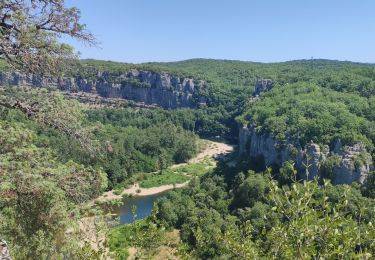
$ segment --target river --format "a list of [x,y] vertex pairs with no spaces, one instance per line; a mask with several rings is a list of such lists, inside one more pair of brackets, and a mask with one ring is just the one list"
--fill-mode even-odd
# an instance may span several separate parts
[[129,224],[133,222],[134,220],[132,210],[133,207],[136,206],[136,211],[137,219],[142,219],[150,215],[154,205],[154,202],[159,198],[168,193],[168,191],[166,191],[161,193],[145,196],[136,196],[129,198],[124,199],[123,204],[123,205],[119,207],[114,209],[113,213],[119,216],[120,218],[120,224]]
[[[130,188],[123,191],[121,195],[117,195],[112,191],[107,192],[97,199],[100,200],[104,200],[117,199],[121,198],[123,194],[133,195],[133,197],[124,199],[122,206],[115,208],[112,212],[120,217],[120,224],[128,224],[134,222],[132,210],[133,206],[136,206],[137,219],[141,219],[147,217],[151,213],[155,201],[162,196],[168,193],[171,189],[184,187],[186,183],[174,185],[163,185],[159,187],[147,188],[140,188],[138,183]],[[202,151],[194,158],[189,161],[189,163],[198,163],[208,157],[216,158],[219,156],[225,156],[233,151],[233,146],[228,144],[206,140],[207,144],[206,149]],[[172,165],[171,168],[177,168],[186,165],[186,163]]]

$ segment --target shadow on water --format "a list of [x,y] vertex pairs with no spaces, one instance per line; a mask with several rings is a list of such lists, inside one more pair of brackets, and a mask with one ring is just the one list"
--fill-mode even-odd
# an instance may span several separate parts
[[129,198],[123,199],[123,205],[118,207],[114,208],[112,212],[113,213],[119,216],[120,220],[120,225],[133,223],[134,220],[132,210],[135,205],[136,209],[137,220],[142,219],[150,215],[154,205],[154,202],[159,198],[167,194],[169,192],[167,191],[156,194],[147,196],[136,196]]

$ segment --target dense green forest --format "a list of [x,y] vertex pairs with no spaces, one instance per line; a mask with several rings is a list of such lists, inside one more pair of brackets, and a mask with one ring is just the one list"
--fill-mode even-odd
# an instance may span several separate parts
[[[119,257],[127,254],[126,247],[137,246],[144,249],[146,255],[159,247],[167,234],[164,230],[180,230],[181,243],[176,251],[188,258],[209,259],[215,258],[238,259],[276,258],[281,259],[320,257],[325,259],[350,258],[372,258],[374,250],[374,213],[373,185],[374,173],[370,174],[364,187],[357,184],[332,186],[328,181],[324,183],[298,181],[293,163],[289,162],[275,172],[268,171],[257,173],[248,170],[246,162],[230,169],[224,164],[219,166],[214,173],[191,182],[188,188],[170,193],[158,202],[153,215],[145,221],[134,224],[130,227],[121,227],[111,232],[110,245]],[[270,133],[281,145],[291,142],[302,147],[311,141],[319,144],[332,146],[339,139],[343,144],[350,145],[361,142],[373,154],[374,140],[374,65],[322,60],[297,61],[275,64],[263,64],[231,61],[191,60],[185,62],[144,64],[142,68],[163,71],[206,80],[210,83],[209,95],[209,107],[222,111],[223,119],[227,115],[240,124],[253,124],[259,133]],[[266,78],[273,80],[273,88],[255,100],[251,98],[256,78]],[[155,239],[127,239],[127,233],[144,234],[148,229]],[[194,129],[199,134],[197,128],[169,116],[171,120],[187,129]],[[223,120],[223,125],[229,129],[235,121]],[[116,117],[121,122],[124,117]],[[127,116],[127,121],[133,121]]]
[[[300,60],[276,63],[262,63],[228,60],[196,59],[174,62],[155,62],[135,64],[87,59],[82,61],[71,45],[77,41],[88,46],[98,46],[99,40],[88,29],[81,18],[81,10],[62,0],[36,0],[27,1],[1,0],[0,6],[0,259],[172,259],[375,259],[375,64],[318,59]],[[150,10],[160,16],[139,16],[143,25],[153,24],[147,28],[130,25],[131,33],[120,34],[118,25],[113,32],[130,40],[136,39],[137,45],[129,44],[136,51],[151,43],[168,50],[168,43],[176,32],[161,22],[178,22],[163,14],[170,6]],[[234,27],[219,23],[220,11],[205,21],[189,10],[201,10],[184,8],[187,24],[172,24],[181,35],[192,40],[189,30],[191,21],[203,22],[202,28],[220,26],[219,40],[228,28],[232,34]],[[357,28],[351,12],[332,13],[327,5],[329,23],[320,20],[314,31],[324,36],[322,25],[348,21],[349,27]],[[137,218],[137,208],[130,201],[153,199],[148,194],[160,196],[143,219]],[[92,19],[82,16],[102,29],[112,28],[111,19]],[[279,41],[269,41],[267,36],[281,36],[265,29],[266,38],[259,41],[261,49],[270,48],[267,43],[272,42],[283,48]],[[124,202],[131,206],[133,220],[122,221],[121,206]],[[117,5],[103,5],[100,16],[104,18],[107,10],[114,19]],[[201,37],[208,41],[206,29],[196,33],[195,42],[202,48]],[[326,32],[337,41],[341,35],[328,26]],[[207,138],[238,144],[237,150],[227,144],[202,139]],[[302,7],[302,17],[293,17],[303,25],[311,26],[305,20]],[[335,46],[316,41],[325,52]],[[300,30],[292,36],[305,40],[312,34],[302,35]],[[281,12],[264,5],[271,17]],[[160,28],[165,29],[166,37],[158,38]],[[150,6],[144,6],[141,13],[148,14]],[[289,8],[293,12],[301,8],[294,4]],[[317,51],[303,44],[304,51]],[[231,8],[223,12],[230,14]]]
[[168,228],[176,228],[181,230],[181,239],[189,257],[202,259],[223,257],[229,259],[255,259],[264,257],[282,259],[319,257],[327,259],[348,258],[370,258],[375,250],[374,237],[375,230],[372,223],[374,216],[374,200],[363,196],[356,185],[351,186],[347,185],[333,186],[327,182],[321,186],[316,182],[291,183],[282,187],[270,177],[269,173],[239,172],[224,168],[210,176],[203,177],[198,181],[194,182],[185,190],[170,193],[167,197],[159,201],[155,212],[158,225]]
[[[167,242],[170,231],[179,230],[181,241],[177,245],[173,245],[178,255],[187,259],[300,259],[318,257],[325,259],[356,258],[371,259],[375,250],[373,221],[375,216],[373,195],[366,193],[375,188],[372,180],[367,187],[361,187],[357,184],[334,186],[327,181],[323,184],[313,181],[297,182],[293,180],[286,184],[281,185],[271,177],[271,170],[257,173],[239,168],[228,167],[224,164],[220,164],[213,173],[191,181],[188,187],[181,190],[169,192],[167,196],[159,200],[152,215],[147,219],[113,229],[110,233],[109,240],[110,247],[118,259],[125,259],[128,255],[127,248],[136,246],[144,256],[152,258],[162,246],[172,246]],[[282,168],[282,172],[297,175],[291,163]]]
[[[207,81],[210,87],[205,92],[200,94],[208,98],[208,107],[199,112],[197,120],[204,120],[202,128],[198,133],[207,136],[221,135],[229,137],[238,135],[238,126],[233,119],[244,113],[254,89],[256,79],[271,79],[275,89],[293,84],[313,85],[339,92],[352,93],[367,98],[371,109],[374,105],[373,96],[375,92],[375,67],[371,64],[322,60],[303,60],[280,63],[259,63],[225,60],[194,59],[179,62],[161,63],[129,64],[91,60],[83,60],[77,65],[79,69],[75,69],[71,74],[77,77],[88,78],[97,77],[99,71],[107,73],[100,78],[109,82],[117,76],[133,68],[161,72],[165,72],[175,75]],[[373,115],[367,111],[367,115],[373,120]],[[204,124],[209,126],[205,130]]]
[[289,139],[293,140],[303,147],[312,140],[321,144],[332,144],[333,141],[340,139],[346,144],[352,145],[362,141],[371,152],[375,143],[375,126],[373,104],[373,98],[369,99],[356,94],[336,91],[315,84],[301,83],[295,83],[287,86],[277,88],[263,95],[260,102],[256,102],[250,105],[244,114],[238,119],[245,124],[251,122],[260,132],[271,133],[282,143]]
[[[52,144],[57,149],[59,157],[63,160],[75,160],[86,165],[94,165],[104,170],[107,174],[109,181],[109,189],[131,177],[133,173],[148,172],[153,172],[164,169],[171,164],[185,162],[198,152],[198,139],[194,134],[183,129],[181,126],[175,125],[167,120],[161,120],[154,124],[145,125],[129,124],[121,126],[116,123],[112,124],[111,122],[116,122],[115,118],[103,124],[99,123],[96,112],[90,111],[87,124],[95,126],[94,137],[102,144],[102,151],[94,156],[87,156],[78,144],[72,145],[67,138],[59,136],[52,138],[48,138]],[[140,114],[138,118],[139,121],[150,122],[147,117]]]
[[[78,102],[65,100],[58,94],[53,93],[53,96],[58,97],[63,106],[76,107],[80,110],[75,111],[80,127],[89,131],[91,135],[85,140],[96,144],[95,150],[89,149],[76,138],[50,127],[41,128],[39,124],[25,118],[20,111],[15,117],[13,111],[5,110],[6,121],[15,122],[22,121],[30,129],[38,133],[37,138],[32,142],[39,147],[48,147],[53,149],[59,160],[64,163],[71,160],[89,166],[104,170],[108,177],[110,188],[130,177],[133,173],[158,171],[174,163],[187,162],[198,150],[198,140],[196,135],[190,131],[189,126],[184,130],[185,125],[172,121],[167,117],[158,117],[147,110],[92,110],[84,109]],[[5,94],[5,98],[18,97],[25,93],[14,88],[9,88]],[[27,94],[25,98],[42,94],[38,91]],[[175,118],[185,120],[181,115]],[[137,120],[124,120],[131,117]],[[125,119],[121,121],[116,115]],[[57,106],[52,101],[52,106]]]
[[[120,126],[109,122],[101,124],[93,114],[76,101],[66,100],[58,93],[39,90],[8,88],[1,92],[1,98],[25,100],[31,103],[41,99],[46,101],[38,109],[40,114],[30,119],[19,110],[3,108],[0,111],[0,170],[2,178],[0,189],[0,236],[12,246],[12,256],[16,259],[60,259],[66,257],[73,259],[89,259],[97,255],[88,247],[80,248],[79,244],[82,238],[79,233],[78,221],[83,217],[93,213],[84,206],[105,191],[129,178],[136,173],[162,170],[172,163],[184,162],[192,157],[198,150],[197,136],[166,120],[161,120],[156,124],[141,125],[131,124]],[[68,235],[63,233],[69,228],[75,229]],[[147,116],[143,118],[138,117],[139,121],[148,121]],[[54,124],[45,124],[51,119]],[[80,130],[74,135],[69,133]]]
[[[104,70],[117,75],[131,68],[143,69],[168,73],[207,81],[209,85],[206,95],[208,100],[208,107],[196,110],[182,109],[171,111],[167,110],[144,112],[150,114],[155,114],[154,118],[165,118],[204,137],[224,136],[228,138],[237,138],[239,125],[251,122],[256,125],[258,130],[271,133],[281,142],[288,138],[293,139],[303,146],[311,140],[318,143],[331,145],[334,140],[340,139],[346,144],[364,142],[371,153],[374,145],[375,69],[372,64],[367,64],[326,60],[305,60],[266,64],[247,62],[223,60],[195,59],[180,62],[162,63],[149,63],[137,65],[89,60],[84,60],[80,64],[79,76],[96,75],[98,70]],[[272,79],[273,85],[272,90],[262,96],[259,102],[253,103],[250,98],[254,90],[256,79]],[[116,115],[116,121],[135,120],[129,115]],[[101,120],[106,120],[103,115]]]
[[[72,226],[76,228],[79,219],[93,213],[84,206],[104,191],[117,187],[139,173],[145,174],[162,170],[175,163],[185,162],[198,153],[198,138],[220,136],[236,142],[240,125],[253,124],[258,132],[272,135],[281,146],[289,142],[303,147],[311,141],[321,145],[332,146],[338,138],[345,146],[362,142],[374,159],[375,131],[375,65],[323,60],[306,60],[272,64],[198,59],[171,63],[126,64],[102,61],[84,60],[73,66],[68,75],[77,77],[101,79],[97,71],[104,72],[106,81],[132,68],[166,72],[208,81],[207,98],[207,107],[196,109],[185,108],[172,110],[139,108],[91,108],[80,105],[77,101],[67,100],[54,91],[21,89],[8,87],[1,90],[0,98],[10,100],[17,98],[31,105],[41,100],[48,100],[37,110],[40,114],[28,116],[16,109],[2,108],[0,120],[1,137],[0,168],[3,178],[0,187],[0,236],[9,242],[14,251],[14,257],[21,259],[50,257],[58,259],[64,256],[85,259],[94,258],[95,254],[87,246],[80,250],[78,233],[62,236],[61,232]],[[354,184],[333,186],[328,182],[305,182],[298,180],[293,162],[286,162],[280,169],[255,172],[250,169],[245,157],[234,168],[220,162],[214,171],[204,175],[197,172],[187,188],[171,192],[157,203],[153,213],[149,218],[111,230],[107,244],[119,260],[128,254],[127,248],[133,246],[142,249],[144,254],[149,256],[162,245],[167,233],[178,229],[180,241],[175,247],[178,254],[187,258],[210,259],[214,258],[237,259],[276,258],[280,259],[321,257],[330,259],[343,258],[371,258],[375,249],[374,240],[374,174],[370,173],[365,185]],[[273,88],[254,99],[253,94],[255,83],[258,78],[272,80]],[[17,216],[28,216],[17,222]]]

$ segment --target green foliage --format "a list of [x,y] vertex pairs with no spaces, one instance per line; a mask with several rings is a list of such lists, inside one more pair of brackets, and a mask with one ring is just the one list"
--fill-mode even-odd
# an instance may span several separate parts
[[375,199],[375,173],[373,170],[369,175],[364,186],[361,188],[364,195],[365,196]]
[[145,129],[141,129],[133,127],[116,127],[108,124],[100,126],[95,134],[102,144],[106,144],[107,151],[103,160],[96,163],[102,167],[108,175],[110,181],[111,187],[117,183],[120,183],[133,174],[139,172],[152,172],[158,170],[165,169],[169,164],[183,162],[191,158],[197,151],[197,140],[196,136],[188,132],[169,123],[165,124],[159,124],[151,126]]
[[212,170],[214,163],[212,159],[208,159],[198,163],[189,163],[185,165],[180,166],[166,169],[160,172],[152,173],[145,173],[137,175],[137,179],[139,182],[141,187],[145,188],[156,187],[163,185],[174,184],[180,184],[185,182],[189,180],[195,176],[202,176],[208,173]]
[[[116,126],[127,127],[131,126],[144,129],[161,123],[171,123],[204,137],[213,137],[219,135],[224,136],[230,131],[226,125],[230,116],[223,108],[219,109],[207,107],[198,110],[182,108],[173,110],[153,109],[135,109],[131,108],[119,109],[111,109],[89,110],[87,113],[90,121],[98,121],[104,124],[112,124]],[[232,123],[235,124],[235,123],[232,119]]]
[[[74,71],[72,75],[87,78],[94,78],[111,82],[131,69],[135,69],[164,72],[183,77],[191,77],[197,80],[204,80],[210,85],[204,92],[199,94],[206,97],[208,101],[208,107],[194,111],[187,109],[183,109],[175,111],[151,112],[159,117],[162,113],[176,123],[176,118],[188,118],[189,123],[183,125],[185,129],[193,130],[201,136],[216,136],[237,137],[238,127],[234,118],[241,116],[237,119],[243,123],[255,114],[257,127],[268,128],[263,130],[271,130],[281,140],[288,138],[302,138],[302,143],[308,142],[312,139],[323,143],[330,141],[333,133],[342,126],[342,131],[337,134],[347,141],[366,141],[364,136],[372,142],[374,138],[374,97],[375,92],[374,73],[375,69],[373,65],[325,60],[304,60],[279,63],[258,63],[224,60],[194,59],[178,62],[163,63],[129,64],[91,60],[83,60]],[[249,99],[254,89],[255,82],[259,77],[273,80],[274,89],[265,99],[257,102],[257,111],[247,109]],[[281,107],[277,111],[273,111],[280,103]],[[281,131],[286,129],[292,132],[286,132],[287,136]],[[339,118],[333,118],[338,113]],[[348,124],[353,119],[353,125]],[[302,133],[300,137],[298,130]],[[328,133],[324,134],[327,129]]]
[[[326,182],[321,189],[316,182],[305,182],[302,184],[293,184],[290,190],[283,188],[279,188],[277,184],[273,181],[271,184],[270,200],[274,206],[272,209],[279,213],[283,218],[275,224],[266,236],[267,240],[270,244],[266,251],[268,256],[285,259],[296,258],[302,259],[312,257],[312,256],[331,259],[344,258],[371,258],[374,251],[374,242],[375,230],[371,222],[366,222],[356,216],[361,216],[361,212],[355,212],[353,217],[347,214],[351,201],[351,191],[348,186],[338,202],[334,204],[329,201],[328,190],[332,187]],[[321,196],[313,197],[316,192],[321,192]]]
[[[263,258],[288,259],[308,259],[318,256],[324,259],[357,258],[370,259],[374,251],[375,230],[372,223],[375,217],[374,200],[363,197],[355,186],[342,185],[334,186],[326,181],[322,187],[316,181],[310,182],[297,183],[289,179],[290,186],[282,186],[276,181],[271,179],[268,174],[257,174],[248,171],[247,175],[239,173],[232,182],[231,192],[227,189],[224,181],[215,174],[202,177],[200,181],[193,181],[187,189],[170,193],[167,197],[159,200],[158,204],[157,223],[163,223],[166,227],[181,228],[181,238],[185,245],[183,253],[198,258],[259,259]],[[289,169],[290,165],[285,165],[286,173],[294,173]]]
[[338,155],[334,155],[330,156],[325,160],[322,162],[320,172],[321,172],[321,176],[324,178],[332,180],[334,176],[333,173],[333,169],[338,166],[340,165],[341,159]]
[[6,14],[2,19],[0,26],[1,35],[2,35],[0,58],[6,60],[10,67],[30,73],[41,75],[61,75],[62,69],[66,63],[70,62],[76,58],[72,47],[66,43],[60,41],[62,37],[69,37],[90,44],[95,44],[94,36],[86,30],[86,26],[80,22],[80,9],[73,7],[67,7],[64,0],[57,1],[37,2],[17,2],[10,0],[3,0],[1,8]]
[[[87,145],[82,145],[81,141],[73,136],[67,135],[63,133],[58,129],[53,129],[46,127],[41,129],[30,121],[21,116],[14,117],[17,113],[6,114],[5,116],[10,120],[24,121],[30,127],[38,131],[38,135],[34,142],[39,147],[51,147],[56,153],[59,160],[65,163],[71,160],[78,162],[87,166],[91,166],[97,169],[102,168],[108,177],[109,181],[109,189],[130,178],[133,174],[141,172],[153,172],[165,168],[171,164],[185,162],[195,155],[198,149],[197,138],[194,134],[183,129],[175,125],[168,121],[153,121],[148,117],[143,118],[139,116],[138,121],[142,121],[146,124],[139,123],[120,124],[117,117],[110,117],[102,123],[98,122],[98,118],[90,114],[87,119],[83,113],[72,112],[72,115],[80,116],[79,124],[83,129],[87,128],[90,129],[90,137],[99,149],[95,153],[87,149]],[[116,111],[117,115],[121,115],[121,111]],[[71,126],[76,122],[71,121]],[[76,106],[75,102],[70,102]],[[132,113],[136,110],[134,110],[128,113]]]
[[135,221],[133,224],[125,225],[112,229],[108,237],[108,243],[110,251],[114,255],[115,259],[125,259],[129,256],[128,249],[130,247],[136,247],[139,249],[143,248],[142,252],[144,256],[152,256],[152,251],[161,245],[165,236],[165,232],[162,228],[158,227],[149,219],[143,219],[145,220]]
[[[252,123],[258,132],[273,135],[281,145],[290,142],[301,148],[311,141],[332,146],[335,140],[340,139],[344,145],[362,142],[370,152],[374,152],[375,136],[374,65],[321,60],[301,61],[272,64],[198,59],[173,63],[154,63],[138,65],[86,60],[71,68],[70,76],[114,82],[125,72],[132,68],[166,72],[176,75],[206,80],[210,86],[201,95],[207,98],[208,106],[197,110],[187,109],[168,110],[154,109],[102,109],[86,111],[74,101],[66,101],[59,95],[44,91],[41,96],[35,96],[34,90],[21,94],[12,88],[1,93],[1,101],[12,101],[18,99],[31,107],[36,100],[40,114],[32,114],[29,119],[22,114],[4,109],[0,110],[0,222],[0,236],[9,242],[15,258],[26,259],[90,258],[98,256],[86,247],[78,248],[79,236],[74,232],[67,234],[67,229],[73,227],[76,231],[80,205],[99,195],[108,183],[110,188],[137,181],[144,187],[181,183],[191,178],[188,188],[170,192],[158,201],[155,214],[151,218],[113,229],[108,244],[117,259],[125,259],[128,255],[127,247],[138,247],[147,257],[163,243],[164,228],[180,230],[182,242],[179,252],[189,258],[206,259],[255,259],[259,258],[296,259],[320,258],[329,259],[372,258],[374,250],[374,199],[374,173],[370,174],[366,185],[362,187],[344,185],[333,186],[328,183],[321,186],[314,182],[296,183],[293,162],[285,162],[274,181],[267,174],[256,174],[246,170],[249,162],[243,163],[244,174],[222,163],[213,171],[210,162],[187,165],[174,169],[167,168],[170,164],[185,162],[197,152],[197,135],[233,137],[238,133],[235,118],[244,123]],[[273,82],[273,90],[261,94],[255,103],[249,101],[256,78],[270,78]],[[337,157],[331,155],[321,166],[323,178],[332,178],[332,169],[338,164]],[[96,140],[101,148],[97,153],[89,152],[83,141],[81,132],[89,133],[86,140]],[[356,167],[360,167],[369,154],[361,154],[355,160]],[[141,87],[150,87],[137,82],[130,82]]]
[[372,150],[375,142],[375,136],[373,132],[373,123],[366,116],[369,110],[369,105],[367,99],[354,94],[341,93],[310,84],[302,83],[298,83],[274,89],[262,96],[260,101],[253,103],[243,117],[252,122],[256,127],[257,131],[272,133],[280,143],[286,142],[288,140],[294,142],[298,145],[304,146],[312,140],[316,143],[327,144],[331,144],[334,140],[341,139],[343,143],[351,145],[362,141],[368,149]]
[[140,185],[142,188],[146,188],[157,187],[164,185],[175,184],[183,183],[189,180],[191,177],[178,173],[175,172],[171,170],[166,170],[159,174],[147,174],[143,176],[145,177],[141,180]]
[[[155,122],[160,122],[162,118],[167,118],[174,123],[205,137],[223,136],[232,138],[238,135],[238,125],[234,119],[239,116],[238,120],[242,122],[249,118],[240,115],[247,111],[247,105],[254,89],[256,79],[261,78],[271,79],[275,89],[295,84],[300,85],[318,86],[326,90],[333,90],[333,92],[327,92],[326,96],[337,92],[354,94],[346,99],[354,97],[353,104],[350,108],[350,113],[372,120],[374,109],[368,109],[366,105],[367,101],[363,103],[359,96],[370,98],[370,107],[373,102],[371,96],[375,94],[374,71],[374,65],[324,60],[306,60],[267,64],[225,60],[194,59],[179,62],[161,63],[130,64],[93,60],[84,60],[71,69],[69,75],[89,79],[117,83],[118,78],[132,69],[147,70],[157,72],[165,72],[182,77],[190,77],[196,80],[205,80],[210,86],[199,94],[207,99],[208,106],[197,110],[181,109],[171,111],[155,110],[149,111],[141,110],[134,113],[115,111],[95,112],[99,118],[106,120],[107,116],[111,117],[115,115],[118,121],[123,124],[130,120],[131,124],[148,114],[153,114],[149,121],[140,120],[141,124]],[[294,118],[285,123],[285,117],[275,118],[266,123],[272,128],[281,124],[279,128],[284,124],[291,125],[303,124],[302,132],[308,131],[301,139],[314,137],[319,140],[323,131],[328,129],[331,133],[335,131],[330,123],[330,114],[343,112],[343,108],[339,107],[328,114],[320,115],[320,109],[315,115],[323,116],[321,120],[306,120],[302,122],[294,122]],[[362,129],[357,131],[358,125],[354,125],[354,132],[363,134],[354,138],[362,140],[364,134],[368,139],[373,140],[375,135],[371,129],[375,128],[373,122],[361,121]],[[341,133],[347,139],[352,139],[353,132]],[[327,124],[322,130],[316,129],[318,123]],[[281,131],[276,131],[275,135],[279,134],[278,138],[286,140]],[[352,119],[345,113],[339,120]],[[337,105],[337,99],[328,101],[333,106]],[[309,109],[314,110],[317,104],[308,104]],[[328,100],[319,98],[322,104]],[[322,109],[330,109],[329,104]],[[327,138],[323,138],[320,143],[325,142]],[[296,107],[297,115],[300,108]],[[284,110],[277,113],[284,113]],[[274,99],[278,99],[277,94]],[[263,104],[267,107],[268,103]],[[314,98],[311,94],[310,98]]]
[[263,176],[259,174],[255,174],[254,172],[250,172],[248,177],[244,181],[234,188],[233,192],[234,194],[233,205],[238,208],[249,207],[253,207],[256,201],[264,201],[269,188],[267,182]]
[[61,259],[65,257],[76,257],[82,253],[79,243],[79,232],[72,232],[69,236],[66,232],[68,228],[78,230],[77,221],[80,215],[77,209],[78,204],[85,202],[99,195],[106,187],[106,176],[100,171],[71,162],[64,164],[58,162],[50,149],[36,147],[32,142],[36,137],[36,133],[25,128],[24,124],[0,120],[0,169],[2,180],[0,186],[0,236],[7,241],[12,249],[12,256],[17,259],[43,259],[48,258]]
[[93,137],[91,129],[84,125],[85,116],[83,106],[78,103],[77,101],[64,99],[63,95],[50,89],[40,89],[25,87],[7,87],[5,88],[0,88],[0,105],[4,108],[13,109],[24,114],[22,121],[26,122],[25,118],[31,119],[36,122],[40,130],[49,130],[53,129],[66,138],[74,139],[80,147],[89,154],[98,153],[98,148],[95,140]]
[[280,184],[289,184],[294,181],[296,181],[297,171],[295,170],[294,163],[291,161],[286,161],[282,166],[280,169],[278,174],[277,175],[278,180]]

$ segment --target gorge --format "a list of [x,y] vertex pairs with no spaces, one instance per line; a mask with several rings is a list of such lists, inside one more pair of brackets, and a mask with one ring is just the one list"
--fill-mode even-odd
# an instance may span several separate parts
[[[0,202],[12,210],[19,210],[13,186],[6,183],[21,183],[19,187],[45,187],[42,195],[27,190],[19,196],[42,198],[49,208],[35,208],[26,203],[22,210],[43,210],[41,214],[28,213],[36,223],[45,216],[44,212],[63,212],[60,217],[72,222],[81,219],[101,219],[96,208],[102,205],[90,203],[103,197],[103,206],[113,207],[125,196],[124,191],[131,189],[132,199],[125,198],[126,205],[115,213],[123,216],[120,224],[108,231],[108,251],[117,259],[123,259],[137,247],[137,252],[152,253],[172,245],[165,237],[173,230],[174,240],[189,248],[188,253],[198,258],[219,257],[225,254],[232,256],[225,241],[229,239],[235,244],[243,234],[248,242],[256,241],[263,249],[273,244],[274,228],[285,229],[288,225],[281,210],[288,205],[292,223],[298,224],[299,233],[312,225],[320,227],[320,220],[336,226],[334,211],[339,212],[340,221],[350,222],[360,216],[364,222],[354,224],[372,230],[368,221],[372,219],[374,176],[373,172],[375,103],[371,93],[372,77],[367,66],[328,61],[315,61],[322,69],[311,69],[310,63],[263,64],[198,59],[176,63],[131,65],[97,61],[88,69],[66,74],[63,78],[46,79],[5,70],[0,73],[0,100],[10,102],[11,106],[0,111],[1,170],[6,172],[4,185],[0,189],[7,199]],[[201,163],[186,164],[200,149],[199,141],[206,136],[218,140],[227,138],[238,145],[230,157],[235,160],[228,163],[217,153],[217,164],[206,160]],[[22,252],[17,246],[32,243],[29,238],[22,241],[12,234],[20,229],[11,226],[2,235],[11,249],[21,256],[24,252],[31,253],[26,246]],[[85,148],[75,134],[88,130],[87,140],[98,144],[101,151],[92,153]],[[169,191],[151,198],[136,196],[165,186]],[[86,103],[84,98],[98,102],[98,98],[110,106],[82,105],[76,101]],[[132,223],[131,205],[138,206],[140,219]],[[17,110],[18,106],[36,108],[29,116]],[[245,225],[250,225],[251,235],[239,233]],[[14,222],[10,216],[1,215],[10,226]],[[70,215],[70,210],[80,209],[83,215]],[[35,227],[25,219],[23,230]],[[308,206],[299,211],[301,199]],[[59,126],[68,126],[69,131],[61,132]],[[57,191],[50,201],[51,186]],[[138,102],[144,105],[132,106],[128,102]],[[79,97],[74,100],[66,99],[69,95]],[[58,124],[44,124],[46,119]],[[292,204],[278,204],[288,199]],[[299,225],[299,220],[313,216]],[[29,199],[21,200],[27,203],[34,201]],[[60,204],[69,206],[56,209]],[[288,237],[294,235],[287,230]],[[170,167],[176,164],[182,167]]]

